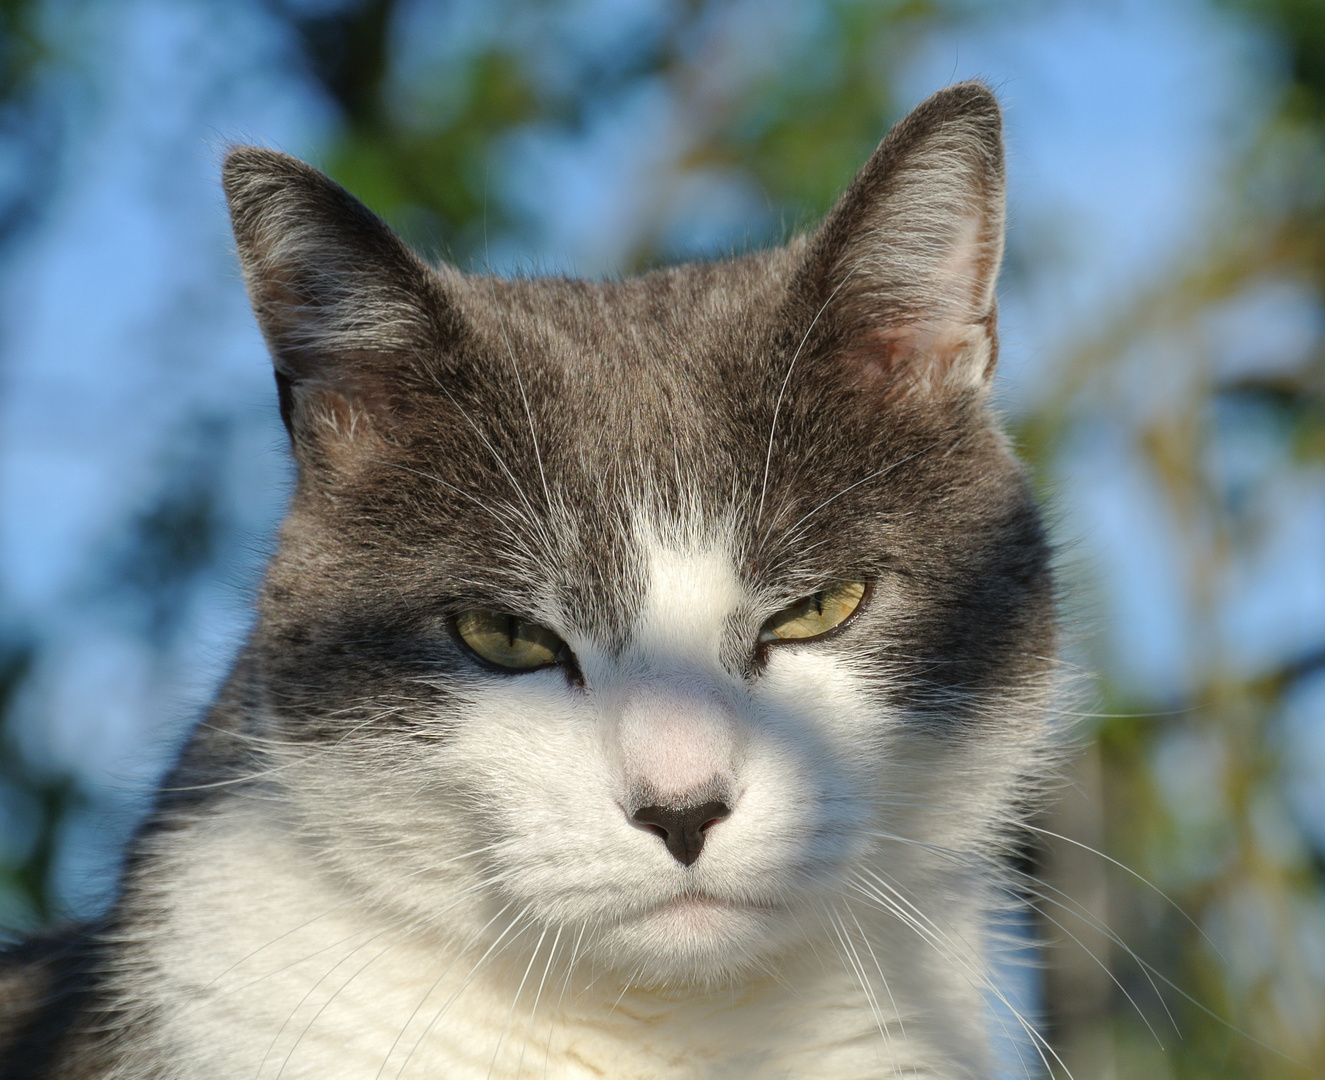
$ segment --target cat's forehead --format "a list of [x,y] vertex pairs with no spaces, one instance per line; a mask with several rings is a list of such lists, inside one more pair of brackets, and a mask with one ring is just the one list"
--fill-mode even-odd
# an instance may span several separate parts
[[[925,435],[891,422],[862,425],[851,420],[812,366],[819,358],[795,349],[805,332],[787,314],[788,281],[797,252],[782,249],[724,262],[684,266],[620,282],[467,278],[447,282],[469,332],[419,393],[419,403],[387,469],[374,471],[363,495],[376,506],[388,494],[395,510],[383,519],[382,549],[398,549],[408,574],[433,578],[444,591],[573,624],[621,647],[635,634],[663,633],[667,603],[731,612],[745,596],[771,590],[784,598],[811,593],[830,580],[865,576],[888,550],[890,504],[914,521],[919,503],[906,489],[942,487],[915,477],[924,464]],[[903,461],[916,463],[879,484],[870,476]]]
[[488,337],[519,339],[526,347],[569,350],[579,362],[626,363],[653,359],[674,360],[680,352],[693,357],[711,351],[720,351],[752,331],[764,331],[775,319],[802,244],[797,242],[785,247],[718,261],[673,266],[626,279],[594,281],[555,277],[508,279],[470,276],[462,279],[465,316]]
[[[466,278],[460,291],[466,333],[425,422],[460,432],[451,460],[470,459],[471,476],[495,470],[492,498],[513,494],[512,473],[560,495],[560,519],[594,531],[635,537],[646,520],[650,536],[684,534],[688,546],[699,533],[705,547],[741,528],[739,521],[757,483],[764,497],[785,488],[792,471],[811,486],[833,483],[844,466],[870,457],[870,450],[851,445],[849,425],[834,422],[833,411],[806,400],[823,390],[824,379],[812,377],[812,357],[798,358],[794,342],[803,336],[804,313],[794,308],[789,286],[800,252],[796,245],[724,261],[680,266],[622,281]],[[815,476],[826,466],[834,477]]]
[[680,266],[621,281],[592,282],[560,278],[516,279],[467,278],[463,290],[463,315],[469,329],[467,362],[498,382],[521,381],[526,399],[568,444],[583,436],[582,455],[593,456],[593,446],[636,444],[637,456],[656,446],[662,430],[680,431],[693,442],[717,419],[731,429],[731,402],[717,389],[738,385],[745,397],[754,396],[776,360],[769,343],[779,330],[790,257],[785,249],[720,262]]

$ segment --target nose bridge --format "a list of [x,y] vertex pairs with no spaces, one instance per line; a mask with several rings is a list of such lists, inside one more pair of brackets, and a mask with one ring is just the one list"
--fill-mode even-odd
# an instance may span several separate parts
[[647,585],[643,602],[632,627],[632,652],[654,671],[695,669],[717,665],[728,618],[740,601],[742,589],[726,544],[675,547],[661,542],[641,525],[639,544],[645,555],[647,566]]
[[715,690],[668,681],[639,686],[622,705],[619,718],[618,737],[629,800],[638,806],[648,803],[684,805],[701,793],[706,797],[724,797],[733,779],[739,732],[735,712]]

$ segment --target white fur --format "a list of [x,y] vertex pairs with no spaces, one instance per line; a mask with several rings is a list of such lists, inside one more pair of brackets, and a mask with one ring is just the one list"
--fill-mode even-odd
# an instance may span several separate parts
[[[667,544],[646,530],[637,540],[649,587],[625,650],[566,635],[584,670],[584,689],[554,669],[518,676],[491,675],[454,716],[435,717],[437,733],[368,757],[362,743],[286,750],[278,783],[159,841],[161,895],[139,897],[160,919],[139,945],[151,975],[123,974],[123,989],[161,1017],[151,1048],[182,1062],[174,1076],[194,1078],[551,1078],[972,1077],[989,1075],[984,912],[995,899],[983,869],[961,854],[986,850],[1008,811],[1023,733],[967,750],[900,735],[860,675],[822,646],[776,648],[757,680],[732,675],[719,660],[737,612],[758,609],[759,598],[745,596],[722,534]],[[731,789],[733,814],[710,830],[701,858],[683,868],[656,837],[631,825],[624,808],[632,783],[683,793],[719,776]]]

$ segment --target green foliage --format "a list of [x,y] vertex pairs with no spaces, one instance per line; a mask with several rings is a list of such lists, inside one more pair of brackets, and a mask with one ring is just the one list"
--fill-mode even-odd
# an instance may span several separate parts
[[[656,39],[641,44],[630,64],[606,74],[592,57],[566,56],[561,61],[573,71],[555,84],[537,80],[527,38],[490,44],[452,65],[415,74],[406,108],[387,101],[392,72],[386,45],[394,4],[376,0],[309,19],[293,17],[314,75],[342,109],[345,121],[326,158],[327,170],[425,250],[439,251],[460,262],[480,252],[487,236],[520,228],[490,181],[503,136],[533,124],[573,133],[582,129],[592,108],[649,80],[662,80],[687,111],[692,141],[682,169],[716,167],[745,174],[767,195],[772,219],[805,224],[827,209],[896,115],[890,87],[895,61],[930,28],[955,18],[956,6],[933,0],[840,0],[824,4],[805,34],[783,44],[786,53],[725,85],[714,85],[705,48],[720,52],[723,42],[704,38],[723,5],[701,2],[678,7]],[[539,20],[556,8],[534,0],[507,4],[509,20]],[[636,269],[666,256],[652,234],[628,262]]]
[[0,0],[0,102],[8,103],[24,92],[26,86],[47,56],[45,44],[32,27],[40,4],[35,0]]
[[501,232],[510,226],[499,201],[488,199],[492,147],[501,135],[536,117],[538,106],[533,90],[523,78],[516,58],[496,50],[468,58],[451,89],[450,106],[440,124],[421,126],[385,123],[348,125],[332,147],[327,160],[328,170],[422,248],[456,255],[472,253],[481,243],[483,225]]
[[[1293,370],[1220,376],[1205,327],[1207,316],[1272,281],[1293,281],[1325,305],[1325,189],[1320,168],[1325,130],[1325,5],[1314,0],[1249,0],[1239,5],[1277,39],[1290,62],[1280,103],[1229,180],[1225,215],[1204,246],[1187,253],[1179,273],[1145,290],[1112,320],[1106,336],[1082,343],[1058,365],[1059,380],[1045,407],[1023,421],[1023,442],[1051,478],[1076,429],[1103,422],[1118,426],[1162,495],[1182,560],[1180,585],[1193,612],[1191,694],[1183,701],[1144,701],[1126,693],[1101,649],[1091,659],[1102,680],[1105,719],[1098,726],[1093,757],[1101,777],[1101,843],[1107,853],[1166,892],[1170,905],[1123,871],[1109,873],[1105,916],[1139,960],[1116,943],[1108,952],[1110,967],[1160,1033],[1149,1032],[1120,992],[1113,995],[1112,1015],[1079,1022],[1106,1028],[1107,1059],[1121,1076],[1224,1077],[1242,1080],[1315,1076],[1325,1067],[1325,973],[1320,960],[1325,924],[1323,861],[1298,830],[1288,799],[1283,717],[1290,696],[1325,669],[1325,641],[1259,672],[1240,673],[1239,658],[1224,655],[1209,628],[1220,616],[1221,598],[1276,525],[1273,506],[1255,484],[1228,487],[1213,464],[1239,430],[1254,430],[1274,453],[1274,482],[1319,486],[1325,477],[1325,356],[1318,352]],[[1191,373],[1184,394],[1143,421],[1119,420],[1114,392],[1148,349]],[[1098,1042],[1095,1059],[1076,1058],[1077,1074],[1099,1075]],[[1158,1006],[1162,995],[1180,1038]]]
[[34,220],[53,184],[59,145],[59,124],[48,96],[41,91],[42,74],[57,61],[55,54],[38,29],[39,18],[43,7],[42,0],[0,0],[0,162],[0,246]]
[[826,211],[876,145],[880,135],[897,115],[890,81],[897,57],[948,14],[942,5],[933,2],[875,3],[858,1],[824,5],[820,25],[783,64],[744,86],[725,124],[715,130],[703,154],[693,155],[691,162],[715,161],[751,172],[773,203],[789,211],[797,222],[809,222]]
[[1236,0],[1237,4],[1270,29],[1283,49],[1290,65],[1290,84],[1289,107],[1303,118],[1317,123],[1325,121],[1325,4],[1320,0]]
[[[0,849],[0,924],[4,929],[0,933],[40,926],[54,918],[48,891],[48,874],[57,849],[59,824],[79,799],[70,778],[50,776],[32,768],[17,750],[12,730],[6,725],[0,727],[0,809],[7,834]],[[8,640],[0,648],[0,718],[10,717],[12,701],[30,667],[33,651],[30,643]]]

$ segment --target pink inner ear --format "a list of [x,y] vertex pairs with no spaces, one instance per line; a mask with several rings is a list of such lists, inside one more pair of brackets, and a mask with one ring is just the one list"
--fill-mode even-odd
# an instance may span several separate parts
[[915,326],[899,326],[887,328],[872,327],[858,337],[847,354],[848,365],[856,370],[864,390],[882,389],[895,383],[902,372],[913,367],[915,360],[924,349],[930,336]]
[[866,291],[856,298],[865,320],[848,349],[844,362],[862,390],[893,397],[902,393],[970,390],[986,384],[991,373],[996,350],[994,286],[1001,248],[1000,235],[991,225],[988,207],[977,207],[954,215],[947,235],[911,253],[911,287],[892,286],[905,301],[910,311],[889,321],[872,321],[867,309],[879,300],[869,294],[868,273],[864,275]]
[[854,370],[862,392],[881,393],[890,398],[913,390],[928,392],[944,387],[956,390],[973,388],[986,382],[992,373],[995,355],[994,318],[993,313],[974,323],[948,322],[935,325],[922,323],[869,328],[858,335],[844,357],[849,371]]
[[934,276],[935,293],[943,298],[957,317],[977,318],[989,309],[993,298],[993,288],[1001,255],[1001,242],[989,235],[989,224],[983,212],[974,211],[959,218],[949,243],[947,254],[936,266]]

